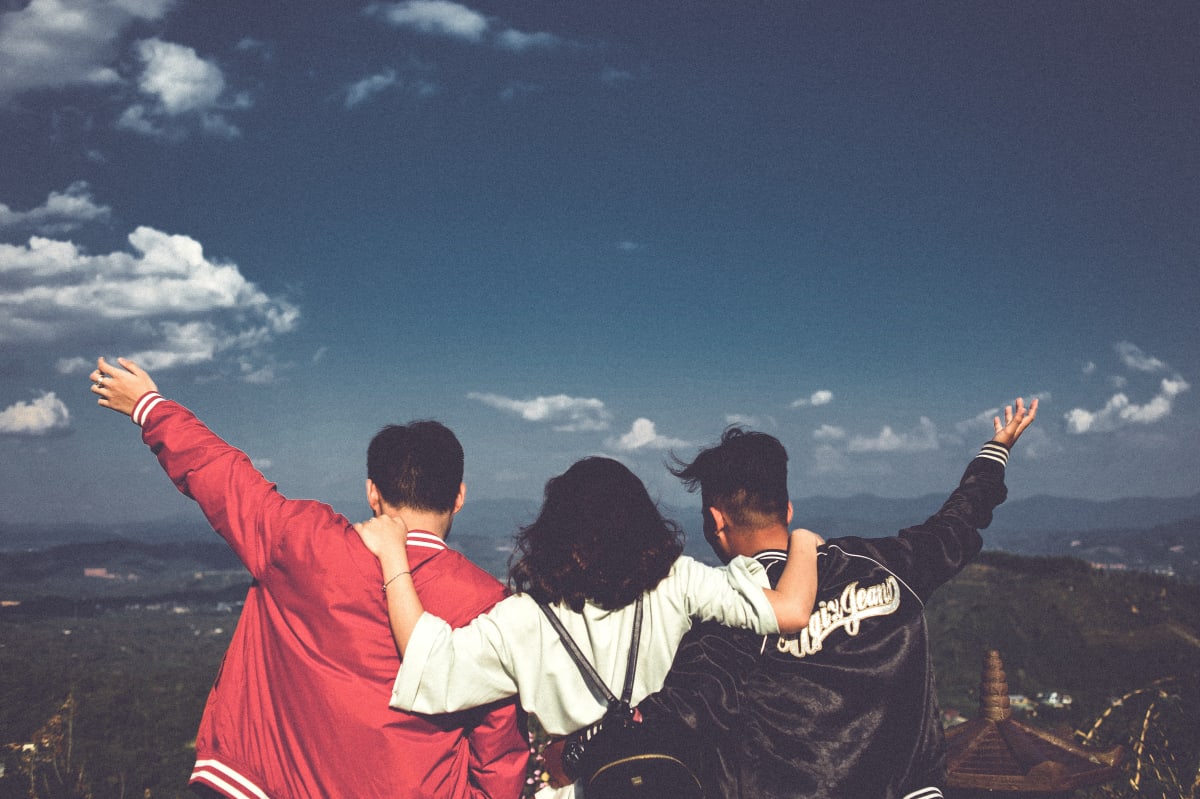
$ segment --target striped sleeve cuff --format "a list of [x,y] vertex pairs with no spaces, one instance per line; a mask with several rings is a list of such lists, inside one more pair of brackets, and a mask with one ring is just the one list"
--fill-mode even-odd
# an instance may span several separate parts
[[1009,458],[1009,450],[1006,446],[995,441],[990,441],[983,446],[976,457],[989,459],[999,463],[1003,466],[1006,466]]
[[155,391],[150,391],[143,395],[136,403],[133,410],[130,415],[133,422],[139,426],[143,426],[151,410],[164,400],[165,398]]

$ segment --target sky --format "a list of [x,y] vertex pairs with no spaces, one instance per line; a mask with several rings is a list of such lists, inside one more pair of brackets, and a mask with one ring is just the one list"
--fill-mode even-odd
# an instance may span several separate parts
[[412,1],[202,3],[195,0],[0,0],[0,523],[153,521],[188,511],[126,418],[96,406],[87,378],[97,356],[132,358],[293,497],[322,498],[352,517],[364,516],[365,443],[383,424],[435,417],[456,430],[467,452],[468,499],[540,498],[545,481],[585,455],[610,455],[630,465],[664,504],[695,504],[663,467],[672,455],[688,459],[733,423],[774,434],[789,448],[792,498],[872,494],[902,498],[950,491],[1002,404],[1038,396],[1042,410],[1009,465],[1010,496],[1170,497],[1200,492],[1200,345],[1200,5],[1189,3],[492,2]]

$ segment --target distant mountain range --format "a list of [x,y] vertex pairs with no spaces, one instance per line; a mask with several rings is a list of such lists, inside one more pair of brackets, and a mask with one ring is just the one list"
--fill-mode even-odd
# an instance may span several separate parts
[[[1200,584],[1200,496],[1174,498],[1128,498],[1102,502],[1041,496],[1007,502],[996,510],[994,522],[984,534],[987,549],[1037,556],[1069,556],[1112,568],[1161,572]],[[154,522],[112,524],[41,525],[0,523],[0,554],[35,551],[120,540],[150,544],[221,544],[198,513]],[[864,495],[845,498],[807,498],[795,501],[795,524],[811,528],[828,538],[850,535],[883,536],[922,521],[937,510],[946,495],[901,499]],[[536,516],[538,502],[514,499],[469,501],[455,522],[451,542],[494,574],[505,573],[513,534]],[[663,506],[663,514],[679,522],[687,534],[687,553],[712,562],[712,557],[703,539],[698,503],[696,507]]]

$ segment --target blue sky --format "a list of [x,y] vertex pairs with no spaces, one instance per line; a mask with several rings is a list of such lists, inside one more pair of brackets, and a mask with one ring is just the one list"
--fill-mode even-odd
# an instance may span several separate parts
[[1017,395],[1041,397],[1042,412],[1009,472],[1013,493],[1095,498],[1190,495],[1200,490],[1197,317],[1200,294],[1200,7],[1193,3],[493,3],[432,0],[354,4],[275,2],[212,4],[179,0],[8,0],[0,12],[0,522],[153,519],[186,507],[123,419],[95,406],[85,378],[96,355],[134,357],[175,397],[248,454],[290,496],[317,497],[362,516],[365,442],[385,422],[434,417],[454,427],[468,451],[468,498],[539,497],[545,480],[582,456],[601,453],[624,459],[665,502],[691,503],[661,466],[669,451],[688,457],[735,421],[777,435],[791,451],[793,496],[912,496],[947,490],[989,429],[990,414]]

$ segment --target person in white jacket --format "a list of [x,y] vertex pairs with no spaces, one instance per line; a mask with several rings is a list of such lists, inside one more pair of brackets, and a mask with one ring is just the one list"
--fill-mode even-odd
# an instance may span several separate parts
[[774,590],[770,588],[761,565],[751,558],[734,558],[726,567],[712,568],[683,555],[679,526],[663,518],[638,477],[616,460],[595,457],[582,460],[547,483],[540,517],[519,533],[509,585],[517,592],[466,627],[452,630],[444,621],[425,612],[411,582],[402,525],[383,515],[357,526],[365,545],[380,558],[393,633],[402,658],[390,705],[422,713],[452,712],[515,695],[551,736],[566,735],[598,722],[606,710],[605,699],[592,693],[538,603],[548,604],[608,685],[622,684],[637,598],[643,596],[643,632],[631,703],[660,688],[681,638],[694,621],[712,621],[765,633],[798,631],[808,623],[815,596],[816,535],[804,529],[790,535],[789,564]]

